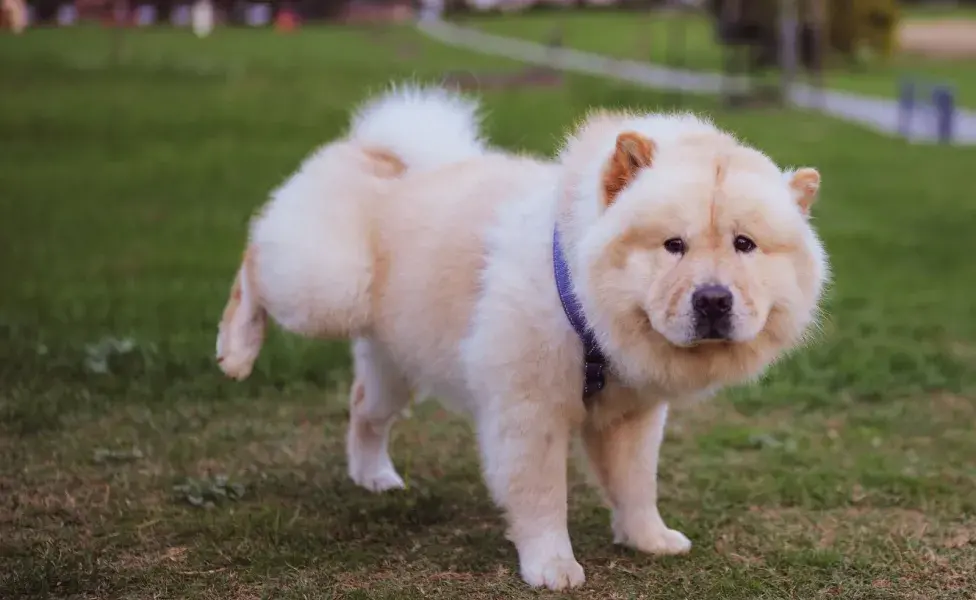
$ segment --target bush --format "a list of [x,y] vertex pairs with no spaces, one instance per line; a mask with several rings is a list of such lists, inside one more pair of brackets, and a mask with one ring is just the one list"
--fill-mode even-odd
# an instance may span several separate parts
[[[865,47],[885,58],[895,51],[899,14],[897,0],[822,0],[825,4],[825,49],[828,54],[838,54],[854,60]],[[779,37],[779,14],[780,0],[710,0],[707,7],[719,24],[717,30],[720,40],[728,45],[747,44],[760,50],[753,55],[755,62],[763,66],[775,64]],[[800,22],[798,39],[800,58],[805,67],[813,66],[815,59],[813,52],[815,26],[813,16],[814,0],[798,0]],[[735,2],[741,7],[739,18],[729,24],[721,20],[727,2]]]
[[900,16],[896,0],[828,0],[828,36],[830,48],[850,58],[854,57],[862,47],[868,47],[880,56],[889,57],[896,50],[897,30]]

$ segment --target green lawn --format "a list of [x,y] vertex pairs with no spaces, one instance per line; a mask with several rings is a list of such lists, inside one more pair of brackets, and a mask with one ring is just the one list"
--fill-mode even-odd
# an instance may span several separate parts
[[[428,404],[396,429],[394,459],[411,481],[407,492],[376,496],[352,486],[345,474],[343,451],[348,360],[345,345],[313,343],[275,332],[247,383],[224,381],[212,359],[216,323],[240,252],[248,215],[315,145],[341,131],[347,107],[394,76],[435,79],[446,71],[512,69],[510,64],[434,46],[405,31],[319,29],[285,37],[269,32],[223,31],[205,41],[165,30],[132,34],[115,60],[107,32],[96,28],[0,36],[0,449],[0,598],[319,598],[536,597],[518,580],[515,553],[481,482],[471,433],[466,424]],[[783,163],[818,165],[826,183],[816,219],[836,266],[825,331],[817,342],[778,366],[764,382],[676,412],[662,457],[662,512],[696,544],[688,558],[654,559],[612,547],[607,514],[578,475],[573,480],[570,532],[589,581],[575,598],[968,598],[976,587],[976,265],[976,200],[969,192],[976,150],[913,146],[818,116],[793,112],[716,112],[714,103],[690,101]],[[569,77],[562,87],[488,93],[491,137],[506,146],[550,153],[563,130],[591,104],[665,108],[667,98],[596,79]]]
[[[722,68],[722,48],[715,42],[712,21],[696,14],[664,14],[600,11],[574,11],[565,13],[551,12],[512,16],[471,18],[465,23],[491,33],[547,43],[557,28],[562,28],[564,46],[616,57],[672,65],[695,70],[720,72]],[[953,85],[957,91],[957,103],[976,109],[976,59],[937,60],[909,54],[898,54],[887,61],[879,61],[863,68],[835,66],[826,73],[825,84],[831,88],[891,98],[896,98],[900,78],[910,76]],[[946,14],[932,11],[920,13],[920,18],[934,18]]]
[[913,19],[976,19],[976,7],[963,5],[957,6],[953,6],[949,3],[933,3],[928,5],[923,4],[907,7],[903,7],[902,10]]

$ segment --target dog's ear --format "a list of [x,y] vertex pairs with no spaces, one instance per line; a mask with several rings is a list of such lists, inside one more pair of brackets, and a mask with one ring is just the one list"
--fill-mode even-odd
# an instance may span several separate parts
[[609,206],[615,201],[616,197],[634,178],[639,170],[651,165],[655,149],[653,141],[637,132],[630,131],[619,134],[616,140],[615,149],[604,173],[603,182],[604,201],[605,206]]
[[813,168],[805,167],[787,174],[789,179],[789,185],[795,201],[803,214],[809,216],[812,205],[817,201],[821,178],[819,172]]

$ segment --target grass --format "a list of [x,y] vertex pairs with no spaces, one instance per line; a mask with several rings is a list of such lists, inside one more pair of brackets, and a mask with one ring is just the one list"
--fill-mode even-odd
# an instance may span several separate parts
[[971,6],[961,5],[954,6],[950,3],[933,3],[929,4],[918,4],[911,6],[906,6],[901,9],[913,19],[976,19],[976,8]]
[[[515,37],[547,44],[558,26],[563,32],[562,42],[565,46],[615,57],[679,66],[687,69],[715,72],[722,71],[723,50],[715,40],[713,22],[699,14],[593,12],[575,11],[562,14],[550,12],[524,15],[470,19],[468,23],[490,33]],[[825,85],[830,88],[892,98],[896,98],[900,79],[909,76],[954,85],[958,104],[976,109],[976,59],[937,59],[901,52],[887,61],[878,60],[868,66],[857,68],[837,65],[825,72]],[[932,10],[919,12],[920,19],[946,17],[945,13]],[[957,13],[963,18],[974,13],[970,11]]]
[[[315,145],[342,130],[346,108],[393,77],[438,78],[445,70],[513,70],[512,64],[434,46],[406,30],[320,29],[289,36],[227,29],[204,41],[166,30],[133,34],[115,62],[103,30],[79,29],[0,38],[0,313],[0,596],[7,598],[311,598],[536,597],[517,578],[516,557],[482,483],[470,427],[431,404],[395,429],[394,461],[410,467],[408,492],[377,496],[355,488],[345,476],[343,446],[349,359],[344,344],[313,343],[275,332],[248,382],[223,380],[212,360],[215,326],[237,261],[249,214]],[[686,107],[705,111],[785,164],[816,164],[826,180],[817,220],[836,267],[825,332],[818,342],[781,363],[762,383],[677,412],[662,457],[662,512],[696,544],[688,558],[655,559],[612,547],[607,514],[577,473],[573,478],[570,532],[589,581],[575,598],[967,598],[976,586],[976,435],[976,313],[974,309],[976,202],[968,190],[976,150],[912,146],[819,116],[794,112],[722,112],[699,98]],[[491,138],[506,146],[551,153],[563,129],[590,104],[666,108],[667,97],[594,79],[569,76],[563,87],[486,93]]]

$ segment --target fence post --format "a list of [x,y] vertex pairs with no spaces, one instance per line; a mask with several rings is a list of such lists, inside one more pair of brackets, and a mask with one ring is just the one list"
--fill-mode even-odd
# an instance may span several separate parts
[[907,77],[901,80],[898,106],[899,130],[900,134],[907,139],[911,137],[912,122],[915,107],[916,95],[916,86],[914,80]]
[[954,91],[949,85],[938,85],[932,87],[931,101],[935,113],[937,137],[939,142],[945,144],[951,143],[954,131],[955,106],[954,97]]
[[779,4],[779,25],[780,29],[779,54],[781,85],[781,101],[785,104],[790,104],[793,85],[796,77],[797,63],[797,34],[799,22],[798,0],[781,0]]

